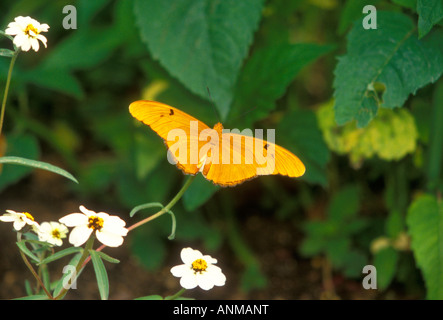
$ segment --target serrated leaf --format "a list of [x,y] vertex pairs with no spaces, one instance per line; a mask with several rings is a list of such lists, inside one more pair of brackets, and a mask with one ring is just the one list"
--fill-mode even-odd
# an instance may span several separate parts
[[51,164],[35,160],[28,159],[19,157],[9,156],[7,157],[0,157],[0,164],[12,164],[31,167],[34,168],[46,170],[60,175],[65,177],[69,179],[74,182],[78,183],[78,182],[71,174],[64,170]]
[[[402,106],[410,94],[414,94],[419,89],[428,84],[436,81],[441,75],[443,71],[443,55],[438,48],[438,41],[420,41],[415,34],[415,25],[407,16],[396,12],[378,12],[377,19],[377,30],[364,30],[361,21],[356,22],[348,36],[347,54],[339,58],[335,71],[334,87],[335,105],[335,118],[338,124],[343,124],[353,119],[357,120],[359,128],[366,126],[376,113],[375,105],[391,109]],[[383,95],[379,97],[380,91],[373,88],[384,86]]]
[[96,276],[97,283],[101,299],[103,300],[107,300],[109,295],[109,283],[106,269],[101,258],[100,254],[94,250],[89,250],[89,251],[93,265]]
[[[249,128],[254,121],[267,117],[269,112],[275,108],[275,101],[285,93],[287,87],[294,79],[301,69],[332,50],[335,46],[303,43],[301,44],[286,44],[270,46],[255,51],[247,61],[240,75],[230,118],[242,118],[244,124]],[[253,108],[253,112],[248,112]]]
[[409,233],[411,237],[411,245],[417,264],[421,270],[424,278],[427,290],[427,299],[443,299],[443,209],[442,204],[438,202],[434,196],[428,195],[422,195],[413,202],[409,208],[407,216],[407,224],[409,229]]
[[424,37],[432,28],[438,22],[443,19],[443,1],[439,0],[417,0],[417,12],[419,16],[418,22],[418,26],[419,34],[420,38]]
[[323,133],[324,138],[329,148],[339,154],[348,154],[352,164],[358,167],[363,159],[368,159],[377,156],[387,161],[398,160],[402,158],[416,149],[418,134],[414,118],[407,109],[390,110],[388,109],[380,109],[378,116],[374,119],[364,128],[357,128],[355,122],[348,123],[343,126],[337,126],[334,121],[334,114],[331,104],[325,104],[318,109],[317,114],[319,121],[319,125]]
[[192,92],[208,99],[207,87],[223,120],[228,113],[233,97],[233,90],[243,60],[246,56],[261,15],[264,0],[245,0],[241,1],[231,0],[172,0],[168,1],[158,0],[138,0],[134,2],[136,18],[143,40],[147,45],[154,58],[158,60],[168,70],[170,74],[177,78]]

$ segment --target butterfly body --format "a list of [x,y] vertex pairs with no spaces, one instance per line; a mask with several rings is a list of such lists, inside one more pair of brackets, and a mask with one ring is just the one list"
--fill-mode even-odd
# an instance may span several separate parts
[[200,172],[208,180],[220,186],[234,186],[243,182],[261,175],[271,175],[278,174],[296,178],[304,174],[306,168],[301,161],[289,151],[271,142],[238,133],[227,132],[219,122],[212,128],[195,118],[176,108],[154,101],[141,100],[131,103],[129,109],[132,116],[150,127],[162,138],[168,148],[168,160],[173,163],[186,174],[194,175]]

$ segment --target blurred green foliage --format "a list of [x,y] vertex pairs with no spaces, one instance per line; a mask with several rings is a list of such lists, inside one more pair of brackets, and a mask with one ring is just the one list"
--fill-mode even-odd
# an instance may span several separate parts
[[[69,187],[81,199],[94,198],[128,210],[142,203],[153,202],[167,203],[184,182],[182,173],[167,162],[165,145],[153,132],[130,117],[128,107],[132,101],[140,99],[157,100],[180,108],[211,126],[221,119],[226,128],[276,128],[276,142],[297,154],[307,167],[306,175],[296,180],[274,177],[261,177],[233,189],[218,188],[199,176],[173,210],[177,219],[176,240],[181,241],[202,241],[207,249],[215,251],[227,243],[243,265],[242,287],[247,290],[264,287],[267,281],[253,252],[243,238],[238,218],[254,212],[236,212],[235,202],[242,195],[235,190],[260,190],[263,198],[242,199],[264,213],[297,225],[304,234],[299,253],[306,258],[327,257],[334,269],[348,278],[360,279],[364,264],[376,264],[379,276],[379,289],[385,290],[391,285],[404,285],[412,296],[421,295],[422,277],[430,298],[443,299],[440,238],[442,181],[441,176],[443,141],[443,82],[439,79],[443,71],[443,9],[439,0],[320,1],[264,0],[227,1],[209,0],[93,0],[19,0],[0,3],[0,30],[17,15],[29,15],[50,26],[47,49],[20,55],[14,71],[5,124],[6,154],[36,159],[44,157],[41,151],[57,154],[80,183]],[[131,240],[131,248],[142,264],[151,269],[158,268],[166,256],[170,219],[163,217],[146,228],[137,229]],[[4,165],[0,178],[1,191],[30,173],[29,169]],[[63,7],[68,4],[76,5],[78,17],[77,30],[62,29]],[[377,30],[364,30],[362,9],[367,3],[377,7]],[[0,85],[4,86],[10,59],[0,57]],[[0,40],[0,47],[12,49],[7,38]],[[326,205],[319,215],[312,215],[323,201]]]

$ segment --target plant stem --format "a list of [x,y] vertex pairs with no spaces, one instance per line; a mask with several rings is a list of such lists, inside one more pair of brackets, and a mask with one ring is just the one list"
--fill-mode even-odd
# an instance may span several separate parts
[[443,86],[443,81],[439,81],[435,89],[432,108],[433,108],[430,120],[431,120],[430,126],[431,130],[429,148],[427,163],[427,190],[434,193],[439,187],[441,171],[441,166],[443,155],[443,129],[442,125],[443,117],[443,92],[442,94]]
[[174,300],[181,296],[186,290],[187,289],[183,288],[182,289],[173,295],[171,296],[166,297],[165,300]]
[[130,231],[162,215],[170,210],[178,201],[181,198],[192,182],[194,180],[195,176],[189,176],[182,188],[180,190],[174,198],[163,208],[161,210],[145,219],[138,222],[128,228],[129,232]]
[[[46,288],[43,282],[37,273],[34,269],[29,261],[26,257],[26,255],[21,251],[23,250],[19,250],[21,256],[25,264],[31,272],[32,273],[34,277],[42,288],[49,299],[53,299],[52,295],[51,294]],[[22,233],[18,232],[17,237],[18,242],[22,241],[21,240],[21,234]]]
[[1,135],[4,120],[4,116],[6,107],[6,103],[9,89],[12,75],[12,71],[19,52],[21,50],[17,49],[11,59],[7,78],[4,94],[0,114],[0,137]]
[[[83,251],[82,255],[79,260],[76,267],[76,271],[75,275],[77,276],[80,272],[80,270],[84,267],[84,263],[85,261],[89,256],[89,250],[92,249],[95,237],[94,235],[91,235],[86,243],[85,247]],[[54,300],[58,300],[62,298],[70,288],[63,288],[63,289],[54,299]]]

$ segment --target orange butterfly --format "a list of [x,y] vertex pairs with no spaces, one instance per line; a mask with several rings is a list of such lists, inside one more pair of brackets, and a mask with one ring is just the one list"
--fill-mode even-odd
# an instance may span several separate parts
[[273,143],[247,135],[236,133],[226,132],[221,123],[217,123],[212,129],[202,122],[191,116],[173,107],[154,101],[141,100],[131,103],[129,110],[133,117],[151,127],[164,141],[168,148],[168,159],[186,174],[194,175],[201,172],[206,179],[220,186],[234,186],[243,182],[261,175],[273,175],[278,174],[293,177],[298,177],[303,175],[305,171],[305,165],[296,156],[289,151]]

